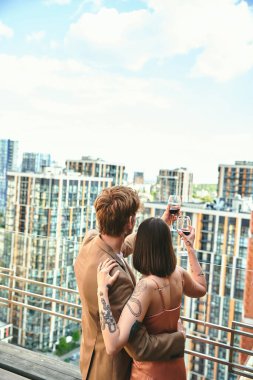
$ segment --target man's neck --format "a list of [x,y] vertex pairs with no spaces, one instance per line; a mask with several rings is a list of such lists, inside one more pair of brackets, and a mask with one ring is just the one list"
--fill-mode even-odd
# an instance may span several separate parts
[[101,237],[104,242],[112,248],[113,252],[118,253],[121,251],[121,248],[124,241],[124,236],[114,237],[115,236],[110,236],[105,234],[101,234]]

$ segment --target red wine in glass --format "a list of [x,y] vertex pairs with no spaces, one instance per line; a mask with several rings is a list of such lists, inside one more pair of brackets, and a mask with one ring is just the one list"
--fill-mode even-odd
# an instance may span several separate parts
[[[178,218],[177,223],[177,227],[178,231],[181,231],[184,235],[189,236],[191,231],[191,220],[189,216],[182,216]],[[188,255],[187,252],[187,251],[184,246],[185,244],[182,239],[181,242],[181,248],[179,245],[178,252],[181,256]]]
[[170,208],[170,214],[175,215],[177,215],[178,214],[180,209],[178,208],[176,208],[172,206]]
[[180,209],[181,205],[181,197],[177,195],[170,195],[168,201],[169,206],[170,204],[170,214],[175,216],[179,214]]

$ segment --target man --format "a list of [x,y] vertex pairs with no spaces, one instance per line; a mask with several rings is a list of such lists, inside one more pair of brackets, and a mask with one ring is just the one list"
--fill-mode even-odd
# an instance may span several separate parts
[[[140,205],[140,201],[136,192],[130,188],[122,186],[115,186],[103,190],[94,203],[99,229],[99,234],[95,230],[87,232],[75,263],[75,272],[82,305],[82,337],[80,355],[80,364],[82,379],[97,380],[126,380],[130,379],[131,358],[142,361],[149,361],[166,360],[176,356],[183,356],[184,346],[184,334],[180,332],[169,334],[149,335],[143,325],[138,326],[137,330],[132,334],[127,346],[114,356],[107,355],[100,326],[97,298],[97,266],[108,258],[113,258],[119,264],[115,270],[121,270],[116,282],[110,290],[109,295],[112,312],[117,323],[124,306],[132,294],[136,282],[133,273],[123,257],[133,252],[135,234],[130,235],[135,225],[136,213]],[[167,209],[163,216],[165,221],[170,217]]]

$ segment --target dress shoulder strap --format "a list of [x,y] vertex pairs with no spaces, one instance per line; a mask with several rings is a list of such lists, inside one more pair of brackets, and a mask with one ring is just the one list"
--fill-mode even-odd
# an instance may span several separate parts
[[151,280],[155,283],[157,288],[156,290],[160,291],[159,292],[159,296],[160,294],[161,301],[163,308],[164,311],[165,309],[165,305],[164,298],[162,292],[163,288],[159,287],[158,283],[157,282],[154,278],[150,277]]

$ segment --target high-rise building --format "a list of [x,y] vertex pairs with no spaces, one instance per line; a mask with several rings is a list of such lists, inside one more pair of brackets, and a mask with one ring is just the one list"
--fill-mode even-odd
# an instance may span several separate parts
[[222,197],[226,199],[235,197],[236,194],[243,198],[246,197],[253,197],[253,162],[243,161],[235,161],[234,165],[219,164],[218,191],[218,197]]
[[9,342],[13,341],[12,340],[12,328],[13,328],[12,324],[7,324],[4,322],[0,321],[0,341]]
[[112,178],[112,185],[123,185],[127,178],[125,171],[125,166],[117,164],[107,163],[101,159],[98,158],[94,159],[89,156],[85,156],[78,160],[66,160],[66,170],[69,171],[79,172],[83,175],[88,176],[99,177]]
[[27,152],[26,152],[24,153],[23,153],[21,169],[22,172],[30,172],[39,173],[43,171],[43,168],[51,166],[51,155],[49,154]]
[[193,185],[193,174],[189,172],[186,168],[180,168],[172,170],[166,169],[161,169],[157,178],[157,200],[163,202],[167,202],[169,195],[174,194],[181,196],[183,201],[186,202],[190,201],[192,197]]
[[[240,212],[202,208],[198,205],[189,203],[184,205],[181,209],[183,213],[187,214],[191,219],[196,231],[195,246],[199,260],[207,278],[208,291],[206,296],[198,299],[184,297],[181,316],[229,327],[234,320],[242,323],[246,310],[252,312],[252,288],[246,295],[247,287],[245,287],[247,276],[251,276],[249,281],[252,281],[252,273],[247,270],[246,263],[248,259],[248,234],[250,222],[250,212]],[[190,380],[212,380],[216,379],[223,380],[236,380],[236,376],[228,373],[228,367],[197,357],[189,357],[187,365]],[[192,324],[187,327],[187,332],[196,334],[227,345],[229,340],[228,333],[224,331],[220,331],[196,324]],[[229,361],[229,351],[223,348],[199,342],[194,344],[190,348],[207,355],[215,356]],[[163,203],[144,203],[144,214],[140,216],[141,220],[151,216],[160,217],[167,206]],[[176,231],[172,231],[172,235],[175,249],[180,245],[180,240]],[[178,254],[178,264],[186,268],[188,264],[187,258]],[[235,343],[240,345],[240,338],[235,335]],[[239,363],[239,355],[236,359]]]
[[[251,214],[250,226],[248,244],[248,250],[246,268],[245,282],[244,301],[243,318],[243,322],[250,324],[252,327],[251,329],[244,329],[245,332],[253,333],[253,298],[252,292],[253,278],[253,210]],[[253,340],[251,337],[243,336],[241,339],[241,347],[252,352],[253,348]],[[252,364],[252,357],[247,355],[243,354],[241,356],[241,364],[246,364],[250,359]]]
[[8,171],[17,170],[18,148],[18,141],[15,141],[7,139],[4,139],[0,140],[0,211],[3,212],[5,211],[6,202],[7,182],[7,173]]
[[133,183],[135,185],[143,185],[144,183],[144,173],[142,172],[134,172]]
[[[111,186],[112,178],[86,177],[76,173],[62,174],[51,169],[42,173],[22,173],[14,172],[8,173],[8,181],[6,215],[6,223],[4,233],[4,242],[3,257],[0,257],[0,261],[4,267],[13,269],[18,276],[28,279],[76,290],[76,283],[73,268],[73,264],[86,230],[95,228],[96,222],[93,204],[97,196],[104,187]],[[12,320],[13,326],[13,342],[26,347],[44,349],[52,348],[54,343],[72,329],[74,322],[67,322],[55,316],[44,315],[38,311],[29,309],[25,310],[14,307]],[[15,285],[24,291],[36,293],[36,286],[31,283],[20,282]],[[41,307],[46,307],[46,301],[33,298],[30,305]],[[51,289],[44,296],[55,297],[55,290]],[[0,319],[5,319],[4,310],[0,310]],[[77,302],[73,294],[73,299],[69,297],[68,302]],[[55,305],[55,311],[59,312],[59,306]]]

